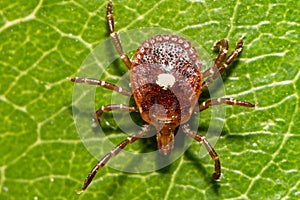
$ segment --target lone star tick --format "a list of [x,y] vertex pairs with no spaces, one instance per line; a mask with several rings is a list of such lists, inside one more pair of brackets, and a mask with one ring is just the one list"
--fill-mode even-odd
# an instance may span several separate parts
[[125,110],[131,112],[139,112],[142,118],[145,122],[140,131],[128,137],[102,158],[91,171],[87,177],[82,188],[78,193],[83,192],[91,182],[99,169],[100,169],[108,162],[111,157],[116,155],[129,144],[134,142],[146,134],[149,130],[151,125],[155,127],[157,134],[157,142],[159,150],[162,154],[166,155],[171,153],[174,145],[174,135],[178,127],[182,128],[183,132],[204,145],[215,163],[215,171],[213,175],[213,179],[219,179],[221,175],[221,169],[219,157],[205,137],[191,130],[188,121],[194,112],[200,112],[212,106],[221,104],[236,105],[247,107],[254,107],[256,104],[230,98],[219,98],[207,100],[196,107],[201,92],[207,88],[218,76],[218,74],[223,72],[229,64],[233,62],[242,49],[243,41],[239,40],[234,50],[227,57],[228,49],[228,41],[225,39],[220,40],[214,45],[214,49],[221,49],[214,63],[214,66],[203,72],[201,63],[196,50],[189,41],[181,37],[175,35],[169,34],[156,35],[147,40],[140,45],[131,61],[126,53],[123,52],[122,46],[117,34],[114,29],[114,20],[112,12],[112,0],[107,5],[107,21],[111,39],[115,47],[123,62],[130,71],[130,80],[132,92],[105,81],[91,78],[69,78],[70,81],[77,83],[83,83],[100,86],[118,92],[123,95],[128,96],[133,96],[137,107],[120,104],[115,104],[103,106],[96,111],[94,118],[95,124],[101,123],[99,119],[103,112],[108,112],[114,110]]

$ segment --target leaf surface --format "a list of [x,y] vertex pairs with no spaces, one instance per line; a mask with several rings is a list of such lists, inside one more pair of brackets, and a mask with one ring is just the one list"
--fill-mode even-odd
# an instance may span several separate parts
[[[79,138],[72,116],[72,93],[73,85],[65,77],[75,76],[84,60],[98,44],[109,37],[106,22],[106,2],[92,1],[53,1],[33,0],[28,2],[3,0],[0,3],[0,106],[1,110],[0,143],[0,199],[84,199],[268,199],[300,199],[299,139],[300,115],[299,108],[300,74],[299,69],[300,35],[299,1],[221,1],[192,0],[176,2],[170,0],[160,1],[114,1],[115,28],[120,32],[145,27],[158,27],[173,30],[187,36],[201,45],[213,59],[217,54],[210,49],[216,41],[228,37],[231,51],[238,39],[244,36],[245,45],[238,61],[234,63],[223,76],[226,92],[226,96],[257,103],[258,107],[254,109],[226,106],[226,118],[221,136],[215,146],[221,160],[223,172],[221,182],[212,182],[213,162],[209,156],[199,158],[200,144],[194,142],[185,154],[165,169],[146,173],[136,174],[124,173],[105,166],[84,194],[78,196],[74,191],[80,188],[90,169],[98,161],[87,150]],[[114,82],[126,71],[126,67],[118,60],[106,73],[107,80]],[[110,121],[111,115],[106,114],[107,120],[112,125],[105,128],[114,136],[113,142],[117,144],[127,137]],[[210,117],[209,111],[204,111],[199,120],[199,133],[204,134],[209,125]],[[99,89],[96,103],[97,107],[108,104],[111,92]],[[141,140],[127,148],[137,152],[146,145]],[[146,148],[156,148],[156,144],[149,142]],[[116,157],[115,162],[124,162]],[[135,52],[129,52],[130,56]]]

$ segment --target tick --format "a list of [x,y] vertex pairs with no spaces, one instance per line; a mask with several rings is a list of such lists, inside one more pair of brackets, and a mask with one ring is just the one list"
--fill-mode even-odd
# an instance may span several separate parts
[[213,175],[213,179],[219,179],[221,175],[221,169],[219,157],[213,148],[205,137],[191,130],[188,122],[194,112],[200,112],[212,106],[222,104],[235,105],[254,108],[255,104],[230,98],[219,98],[207,100],[196,107],[201,92],[207,88],[218,76],[218,74],[223,72],[229,64],[233,62],[242,49],[243,42],[240,38],[235,48],[227,57],[228,49],[228,41],[225,39],[218,41],[213,48],[220,51],[215,61],[214,66],[202,72],[201,63],[196,50],[189,41],[181,37],[175,35],[169,34],[156,35],[143,42],[137,50],[132,60],[130,60],[127,54],[123,52],[122,46],[114,27],[114,18],[112,12],[112,0],[107,5],[107,21],[111,39],[115,47],[123,62],[130,71],[130,80],[132,92],[105,81],[91,78],[69,78],[71,82],[97,85],[118,92],[123,95],[128,96],[133,96],[136,106],[120,105],[113,104],[104,106],[97,110],[94,117],[95,124],[100,123],[100,118],[103,112],[108,112],[114,110],[123,110],[131,112],[138,112],[145,122],[140,131],[128,137],[102,158],[91,171],[84,182],[82,189],[78,193],[83,192],[89,185],[98,171],[108,162],[111,157],[116,155],[129,144],[134,142],[146,134],[149,130],[151,126],[155,127],[157,133],[156,137],[159,150],[162,154],[167,155],[171,153],[174,145],[174,135],[178,127],[182,128],[183,132],[197,141],[203,143],[214,162],[215,167]]

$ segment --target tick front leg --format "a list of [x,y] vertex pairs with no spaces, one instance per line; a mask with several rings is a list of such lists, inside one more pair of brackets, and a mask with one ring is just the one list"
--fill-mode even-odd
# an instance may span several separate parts
[[100,120],[101,116],[103,113],[104,112],[109,112],[113,110],[123,110],[131,112],[138,112],[138,109],[136,107],[124,105],[122,104],[113,104],[109,105],[103,106],[101,108],[96,111],[94,118],[94,122],[93,127],[96,127],[98,125],[97,122],[100,124]]
[[92,78],[85,78],[75,77],[73,78],[68,78],[66,79],[75,83],[83,83],[91,85],[97,85],[107,89],[112,90],[129,97],[133,94],[127,90],[117,86],[115,84],[100,80],[99,80]]
[[131,136],[130,136],[118,145],[102,158],[95,166],[91,171],[87,177],[85,181],[81,190],[77,191],[78,195],[79,194],[85,191],[86,189],[92,181],[96,174],[98,170],[102,168],[109,160],[111,157],[116,155],[129,144],[133,143],[134,142],[138,139],[145,135],[149,130],[150,125],[144,125],[141,130],[137,133]]
[[113,5],[111,0],[108,4],[107,9],[107,22],[110,33],[111,38],[114,45],[123,62],[127,67],[129,69],[131,69],[131,62],[127,54],[124,53],[121,43],[117,34],[115,31],[114,26],[114,18],[112,12]]
[[209,143],[207,139],[203,136],[198,134],[192,133],[194,132],[190,129],[188,124],[186,124],[182,126],[184,132],[191,137],[201,143],[203,143],[208,152],[211,157],[215,162],[215,171],[213,175],[213,178],[217,180],[220,178],[221,174],[221,167],[219,158],[217,154],[213,148]]
[[249,102],[238,100],[231,98],[217,98],[215,99],[211,99],[204,102],[199,106],[199,112],[200,112],[210,107],[211,106],[223,104],[234,105],[242,106],[247,107],[255,107],[256,105]]

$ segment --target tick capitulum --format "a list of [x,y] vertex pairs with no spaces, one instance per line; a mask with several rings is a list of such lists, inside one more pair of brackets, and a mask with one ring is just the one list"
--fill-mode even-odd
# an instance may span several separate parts
[[193,112],[200,112],[214,105],[226,104],[231,105],[236,105],[248,107],[254,107],[255,105],[251,103],[230,98],[223,98],[211,99],[204,102],[199,106],[196,107],[201,91],[205,89],[226,69],[229,64],[235,60],[242,48],[243,44],[242,40],[239,40],[234,50],[227,57],[228,47],[228,42],[225,38],[215,44],[214,49],[220,49],[220,52],[216,59],[213,67],[203,72],[201,68],[201,63],[196,50],[189,41],[179,36],[167,34],[163,35],[156,35],[142,43],[136,52],[132,61],[129,58],[123,51],[119,38],[114,29],[114,21],[112,13],[112,2],[110,1],[107,7],[107,21],[110,34],[113,43],[122,60],[130,71],[130,81],[132,88],[132,92],[126,90],[106,81],[89,78],[68,78],[72,82],[96,85],[112,90],[116,91],[123,95],[135,97],[134,98],[137,107],[120,104],[106,105],[97,110],[94,117],[95,122],[100,122],[99,120],[103,112],[108,112],[114,110],[125,110],[131,112],[139,112],[142,118],[146,123],[139,132],[128,137],[102,158],[92,170],[86,179],[82,188],[78,193],[83,192],[89,185],[99,169],[103,167],[109,160],[112,156],[116,155],[129,144],[134,142],[146,134],[149,130],[150,126],[154,126],[157,131],[157,141],[158,147],[161,153],[166,155],[171,153],[173,148],[175,129],[180,126],[185,133],[199,142],[204,144],[211,157],[215,163],[215,171],[213,175],[213,179],[220,179],[221,171],[220,161],[217,154],[205,137],[194,132],[190,128],[188,122]]

